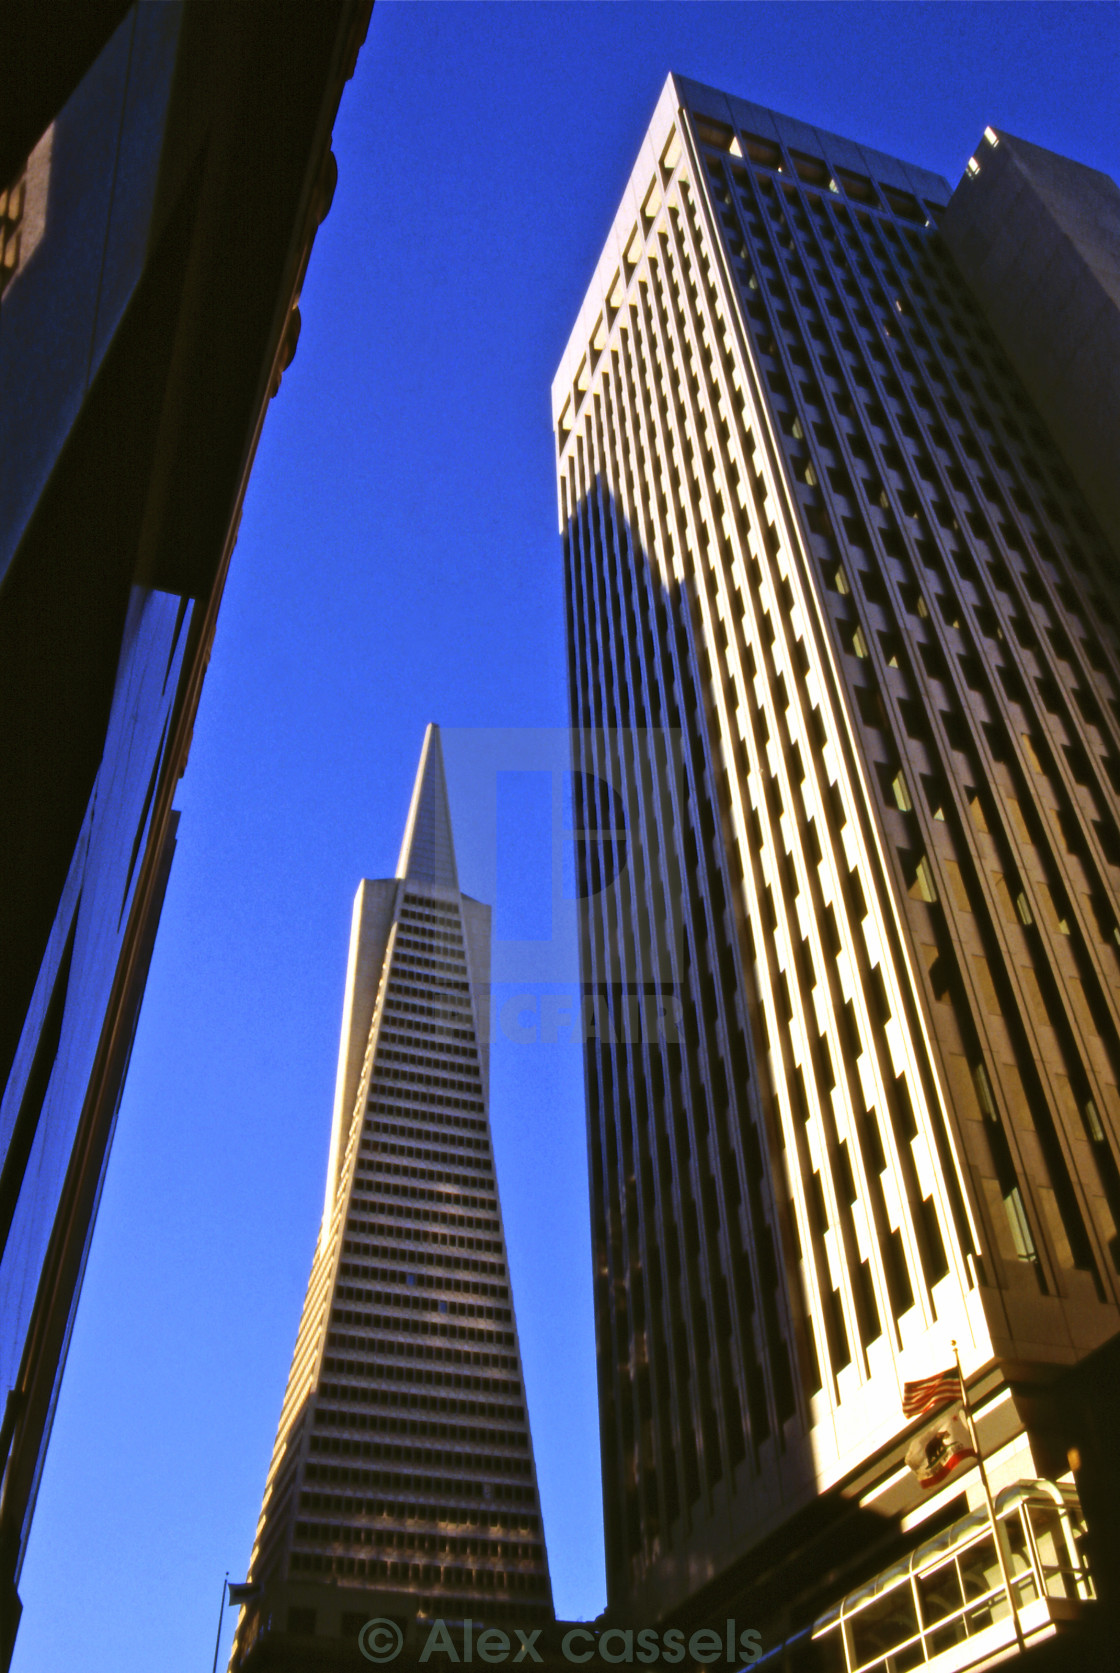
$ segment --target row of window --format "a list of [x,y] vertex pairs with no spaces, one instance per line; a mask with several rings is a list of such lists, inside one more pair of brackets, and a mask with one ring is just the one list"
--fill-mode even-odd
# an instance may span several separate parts
[[[790,192],[794,180],[810,185],[823,186],[838,198],[886,210],[891,216],[916,225],[926,225],[941,209],[940,202],[923,203],[910,191],[872,179],[863,173],[842,167],[833,167],[820,157],[744,131],[741,135],[724,122],[694,113],[692,117],[697,137],[703,146],[715,152],[749,160],[755,168],[774,172]],[[664,159],[673,154],[675,134],[667,144],[662,161],[662,172],[667,181]]]
[[[383,1363],[377,1358],[344,1359],[327,1353],[322,1362],[323,1373],[366,1379],[367,1383],[401,1381],[413,1387],[444,1388],[473,1390],[494,1399],[509,1395],[523,1399],[520,1382],[511,1379],[470,1374],[435,1371],[414,1363],[400,1365]],[[367,1344],[372,1351],[377,1344]]]
[[[458,1063],[443,1063],[430,1047],[416,1051],[403,1051],[384,1044],[379,1039],[376,1056],[373,1088],[384,1079],[404,1078],[414,1084],[427,1085],[477,1096],[480,1089],[480,1077],[476,1062],[471,1065],[476,1072],[468,1078],[464,1075],[465,1065]],[[411,1074],[393,1074],[383,1066],[387,1063],[402,1063],[416,1066]]]
[[[436,1264],[449,1261],[453,1264],[461,1263],[469,1269],[501,1271],[504,1276],[504,1264],[499,1268],[462,1259],[459,1255],[446,1256],[435,1254],[428,1256],[421,1253],[422,1248],[436,1250],[474,1250],[483,1254],[504,1256],[504,1245],[494,1239],[424,1228],[379,1223],[367,1217],[360,1228],[364,1233],[393,1238],[399,1246],[391,1250],[369,1245],[369,1255]],[[363,1205],[366,1216],[378,1213],[379,1204],[367,1203]],[[399,1247],[406,1244],[420,1244],[420,1249]]]
[[[430,1564],[297,1551],[289,1558],[292,1574],[333,1575],[343,1580],[356,1579],[366,1582],[381,1582],[397,1590],[419,1585],[445,1584],[450,1588],[468,1586],[476,1590],[545,1595],[548,1590],[547,1579],[537,1574]],[[289,1632],[314,1632],[316,1613],[313,1609],[292,1607],[289,1611]],[[447,1597],[431,1599],[432,1608],[448,1608]],[[469,1595],[463,1598],[464,1614],[475,1598]],[[488,1612],[493,1615],[498,1611],[487,1602]]]
[[[400,1069],[382,1064],[379,1060],[370,1092],[371,1101],[390,1096],[437,1104],[455,1110],[469,1110],[483,1115],[485,1106],[477,1095],[477,1087],[471,1087],[469,1083],[454,1081],[424,1073],[418,1069]],[[458,1096],[443,1090],[451,1086],[466,1092],[475,1091],[475,1098]]]
[[[408,1018],[408,1026],[427,1031],[439,1031],[440,1025],[469,1024],[471,1015],[469,1000],[451,999],[444,1006],[402,997],[399,982],[392,982],[386,990],[383,1013],[398,1021]],[[452,1037],[458,1039],[474,1039],[473,1028],[448,1026],[445,1031]],[[426,1019],[433,1019],[432,1025],[416,1019]]]
[[[367,1105],[370,1116],[378,1115],[399,1116],[408,1112],[410,1122],[441,1126],[488,1135],[489,1129],[485,1120],[458,1116],[439,1110],[424,1110],[420,1112],[402,1111],[394,1104],[385,1102],[386,1093],[373,1093]],[[383,1123],[367,1118],[364,1129],[368,1132],[387,1131],[391,1130],[401,1132],[402,1128],[388,1129]],[[438,1104],[439,1100],[434,1100],[426,1093],[418,1092],[408,1095],[408,1101],[417,1101],[424,1104]],[[478,1149],[482,1143],[488,1148],[488,1141],[455,1137],[453,1141]],[[403,1099],[406,1095],[395,1089],[391,1095],[395,1099]],[[406,1130],[411,1133],[413,1129],[412,1125]]]
[[[478,1052],[472,1035],[470,1044],[460,1045],[451,1038],[453,1030],[447,1029],[442,1031],[441,1037],[434,1039],[425,1039],[416,1037],[425,1033],[434,1034],[438,1033],[433,1025],[425,1025],[411,1019],[403,1024],[390,1017],[389,1021],[384,1020],[378,1036],[378,1045],[386,1044],[404,1048],[422,1049],[430,1055],[433,1061],[442,1062],[445,1058],[456,1057],[465,1059],[475,1068],[478,1063]],[[406,1061],[416,1061],[412,1057]],[[453,1031],[459,1034],[463,1031]]]
[[[343,1487],[365,1494],[384,1490],[398,1495],[410,1493],[439,1494],[443,1497],[485,1501],[482,1511],[472,1510],[469,1514],[487,1515],[489,1503],[537,1506],[536,1495],[531,1486],[509,1481],[472,1481],[460,1475],[434,1475],[403,1471],[398,1467],[383,1469],[323,1461],[309,1461],[304,1468],[304,1481]],[[454,1510],[449,1513],[451,1521],[463,1516]]]
[[[417,1319],[401,1316],[372,1314],[336,1306],[332,1316],[338,1323],[378,1330],[467,1341],[514,1347],[514,1338],[511,1333],[472,1325],[443,1324],[429,1318]],[[359,1263],[341,1262],[339,1271],[343,1275],[365,1277],[365,1272]],[[461,1305],[450,1303],[449,1308]]]
[[[445,1236],[435,1245],[406,1250],[399,1247],[386,1247],[367,1246],[367,1255],[395,1262],[407,1262],[408,1268],[428,1266],[446,1269],[455,1274],[471,1272],[505,1278],[506,1274],[504,1263],[483,1260],[461,1253],[460,1248],[483,1248],[482,1242],[471,1238],[449,1239]],[[401,1282],[407,1281],[403,1271],[396,1269],[393,1274],[381,1274],[386,1280],[399,1276]],[[432,1283],[447,1287],[441,1278],[420,1278],[421,1283]],[[504,1295],[509,1292],[503,1289],[492,1293]]]
[[464,945],[461,931],[450,923],[446,924],[430,915],[418,913],[406,908],[400,915],[399,923],[403,931],[412,930],[416,938],[413,945],[438,944],[459,949]]
[[[540,1535],[540,1517],[523,1511],[507,1514],[496,1509],[382,1498],[358,1498],[332,1493],[305,1490],[300,1493],[300,1511],[319,1511],[340,1519],[373,1518],[395,1521],[437,1522],[450,1528],[473,1527],[488,1529],[493,1533]],[[437,1495],[443,1491],[444,1483],[440,1478],[428,1478],[424,1487],[410,1478],[389,1478],[392,1485]]]
[[[508,1322],[511,1316],[508,1308],[495,1307],[479,1303],[458,1302],[440,1298],[386,1291],[375,1290],[370,1293],[374,1304],[406,1310],[433,1312],[464,1317],[493,1319]],[[462,1282],[460,1289],[474,1289],[482,1293],[494,1293],[493,1287]],[[362,1253],[362,1247],[349,1241],[343,1246],[346,1253]],[[373,1280],[378,1274],[376,1268],[363,1268],[363,1275]]]
[[438,904],[427,899],[406,894],[403,903],[401,917],[415,921],[428,923],[438,928],[457,934],[461,927],[461,918],[457,908]]
[[[520,1365],[515,1357],[476,1348],[453,1348],[440,1343],[403,1342],[398,1340],[372,1339],[364,1335],[350,1335],[332,1328],[327,1337],[327,1349],[374,1354],[379,1361],[394,1358],[402,1358],[410,1362],[425,1361],[486,1368],[520,1374]],[[332,1326],[342,1322],[352,1327],[360,1318],[369,1317],[336,1307],[332,1315]],[[336,1293],[340,1299],[361,1299],[367,1297],[369,1291],[340,1285]]]
[[[403,1418],[353,1409],[352,1401],[358,1392],[346,1390],[338,1397],[345,1402],[336,1407],[316,1403],[314,1422],[316,1429],[342,1428],[348,1432],[372,1429],[380,1435],[398,1434],[452,1441],[459,1445],[470,1443],[492,1447],[501,1446],[524,1450],[529,1446],[527,1434],[513,1429],[500,1429],[433,1419],[411,1417]],[[325,1399],[327,1391],[322,1389],[320,1397]]]
[[[391,1408],[445,1412],[452,1415],[489,1417],[496,1421],[524,1423],[525,1414],[523,1405],[508,1405],[413,1389],[382,1389],[366,1381],[363,1385],[322,1383],[319,1389],[320,1396],[331,1401],[382,1405]],[[358,1364],[352,1374],[358,1378],[367,1378],[368,1367]],[[345,1362],[335,1361],[335,1374],[345,1374]]]
[[[428,1159],[441,1159],[448,1157],[464,1165],[483,1165],[490,1160],[490,1146],[487,1140],[474,1138],[457,1133],[428,1133],[420,1130],[420,1123],[413,1122],[406,1126],[382,1121],[366,1120],[365,1133],[422,1141],[443,1147],[438,1151],[428,1151],[410,1146],[385,1146],[389,1153],[411,1155]],[[469,1150],[481,1153],[478,1158],[472,1156],[464,1157],[455,1153],[459,1150]],[[366,1147],[370,1149],[370,1140],[362,1140]],[[445,1148],[454,1145],[456,1152]],[[375,1142],[383,1145],[383,1140],[379,1138]]]
[[[359,1213],[377,1212],[391,1214],[398,1210],[414,1218],[425,1218],[421,1212],[396,1204],[393,1199],[400,1198],[423,1202],[433,1202],[455,1207],[496,1211],[496,1202],[493,1197],[477,1197],[461,1192],[394,1183],[383,1180],[364,1180],[359,1178],[355,1182],[352,1195],[352,1211]],[[477,1225],[480,1229],[497,1230],[496,1221],[466,1219],[456,1216],[443,1223]],[[366,1231],[365,1223],[348,1221],[349,1230]],[[385,1172],[393,1165],[385,1164]]]
[[463,958],[450,955],[439,956],[441,949],[433,947],[430,941],[421,941],[406,935],[398,935],[394,948],[393,971],[400,970],[402,974],[418,970],[452,973],[455,977],[465,977],[467,972]]
[[460,980],[443,972],[447,967],[437,960],[404,951],[394,954],[392,973],[393,986],[388,991],[398,991],[404,995],[421,993],[430,998],[445,1004],[450,1003],[456,996],[469,997],[471,984],[466,979]]
[[[481,1538],[438,1533],[382,1529],[365,1525],[356,1526],[348,1521],[316,1521],[300,1520],[295,1525],[295,1539],[302,1543],[317,1545],[374,1545],[383,1550],[399,1550],[418,1551],[446,1557],[475,1557],[499,1564],[510,1562],[539,1562],[543,1560],[543,1547],[539,1544],[502,1538]],[[429,1509],[420,1513],[426,1521],[436,1520]]]
[[[484,1177],[480,1179],[473,1174],[459,1174],[444,1168],[421,1167],[414,1164],[389,1160],[384,1153],[399,1154],[404,1147],[378,1144],[369,1146],[372,1155],[367,1152],[359,1156],[355,1171],[356,1188],[365,1191],[378,1188],[371,1185],[371,1178],[406,1178],[459,1186],[476,1191],[485,1189],[494,1190],[493,1171],[489,1164],[480,1161],[476,1165]],[[472,1206],[491,1206],[480,1199],[450,1195],[447,1200]]]
[[[456,1268],[447,1273],[430,1274],[404,1268],[369,1268],[372,1281],[396,1284],[410,1288],[424,1288],[453,1293],[471,1293],[508,1301],[509,1293],[508,1288],[483,1281],[464,1278]],[[396,1300],[401,1304],[430,1306],[434,1304],[419,1298],[396,1298],[369,1290],[367,1298],[381,1302]],[[375,1252],[370,1246],[362,1244],[360,1252],[367,1256]],[[350,1240],[343,1247],[351,1253]]]
[[[458,1449],[443,1451],[427,1445],[363,1440],[346,1435],[339,1436],[313,1433],[308,1440],[309,1451],[319,1459],[328,1456],[371,1459],[418,1465],[425,1469],[441,1469],[453,1474],[463,1475],[473,1473],[488,1476],[532,1476],[531,1459],[495,1454],[479,1454]],[[305,1469],[305,1479],[312,1479],[310,1463]],[[321,1475],[313,1479],[331,1479]],[[452,1491],[449,1485],[442,1491]]]

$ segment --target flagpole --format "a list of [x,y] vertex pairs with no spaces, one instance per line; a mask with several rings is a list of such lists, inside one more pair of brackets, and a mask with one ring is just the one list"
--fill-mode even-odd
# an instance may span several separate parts
[[225,1608],[226,1592],[228,1585],[228,1571],[226,1571],[222,1589],[222,1597],[214,1655],[212,1673],[217,1673],[217,1666],[220,1647]]
[[952,1345],[960,1384],[962,1404],[973,1448],[986,1501],[998,1561],[1003,1582],[1008,1597],[1019,1653],[1025,1653],[1026,1644],[1020,1620],[1013,1583],[1001,1541],[994,1502],[967,1391],[956,1340],[952,1339]]

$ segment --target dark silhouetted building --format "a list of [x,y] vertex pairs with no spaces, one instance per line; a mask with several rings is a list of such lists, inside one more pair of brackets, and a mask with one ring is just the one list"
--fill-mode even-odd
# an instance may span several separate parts
[[369,0],[222,7],[202,0],[132,6],[89,0],[79,7],[8,5],[0,22],[5,93],[0,121],[0,771],[0,945],[3,949],[0,1055],[0,1665],[7,1666],[19,1616],[17,1583],[175,837],[174,788],[182,773],[246,483],[264,416],[298,339],[298,297],[312,242],[333,193],[332,123],[369,19]]

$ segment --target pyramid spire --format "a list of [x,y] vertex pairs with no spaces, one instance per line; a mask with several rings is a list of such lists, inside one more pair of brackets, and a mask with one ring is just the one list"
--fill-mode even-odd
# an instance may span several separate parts
[[430,723],[426,732],[396,874],[398,878],[431,883],[459,892],[439,727]]
[[[301,1673],[309,1666],[350,1666],[358,1622],[399,1621],[403,1633],[428,1635],[431,1619],[515,1619],[544,1627],[553,1609],[488,1115],[489,1044],[480,1023],[488,999],[491,908],[458,892],[439,731],[426,732],[396,877],[362,882],[355,902],[324,1211],[248,1573],[255,1597],[246,1599],[230,1664],[232,1673]],[[322,1520],[305,1521],[306,1506],[327,1475],[353,1484],[363,1496],[316,1498]],[[338,1472],[319,1456],[337,1449],[351,1455]],[[305,1639],[313,1630],[326,1655],[309,1662]],[[403,1165],[400,1157],[424,1158],[425,1168]]]

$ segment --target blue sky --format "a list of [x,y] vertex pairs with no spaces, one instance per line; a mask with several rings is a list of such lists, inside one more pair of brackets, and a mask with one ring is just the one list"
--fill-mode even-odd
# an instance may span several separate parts
[[[1115,90],[1120,80],[1120,13],[1113,5],[418,4],[381,0],[335,129],[340,184],[303,288],[301,345],[266,422],[179,803],[184,820],[25,1568],[15,1673],[79,1665],[89,1673],[209,1668],[223,1572],[244,1576],[321,1209],[351,902],[359,878],[393,873],[424,727],[562,729],[566,720],[563,618],[548,387],[665,76],[671,68],[934,169],[956,183],[987,122],[1120,176]],[[566,1617],[592,1617],[604,1604],[581,1073],[577,1047],[561,1040],[497,1041],[490,1088],[495,1142],[557,1607]],[[462,883],[519,934],[540,933],[540,804],[506,789],[496,844],[486,814],[493,791],[462,736],[446,748]]]

